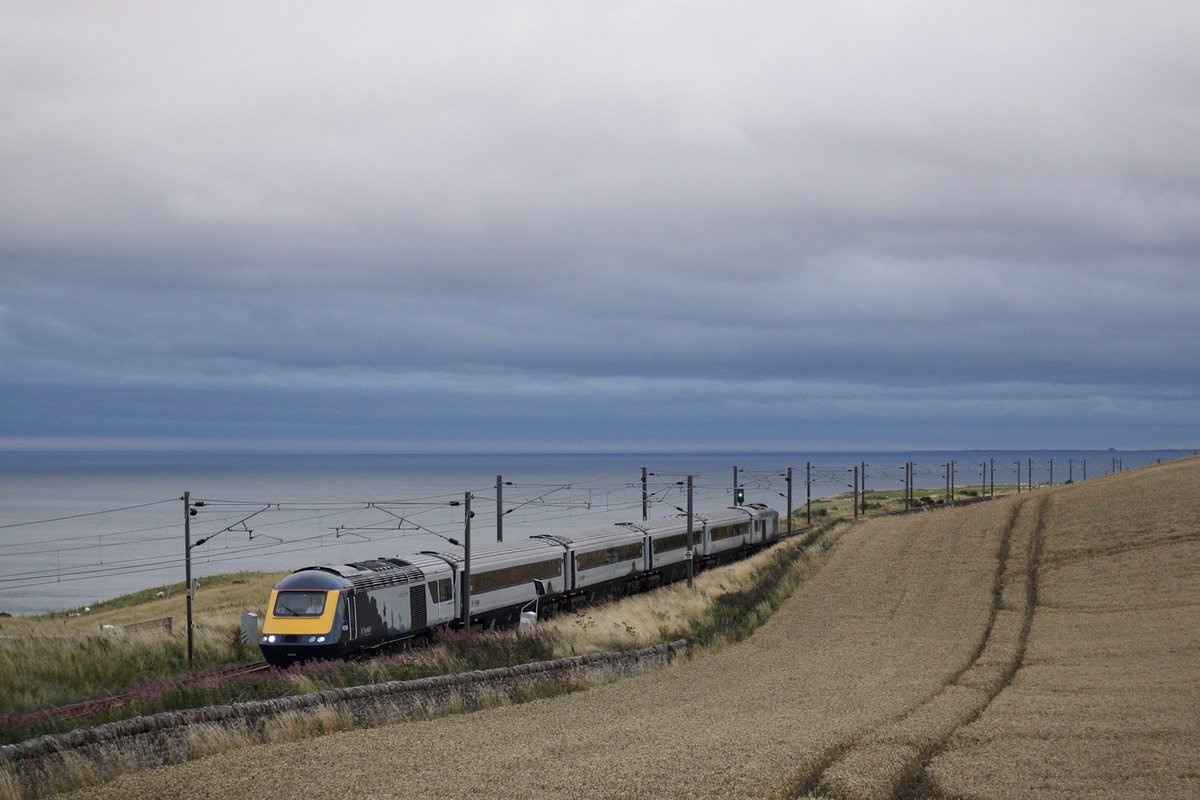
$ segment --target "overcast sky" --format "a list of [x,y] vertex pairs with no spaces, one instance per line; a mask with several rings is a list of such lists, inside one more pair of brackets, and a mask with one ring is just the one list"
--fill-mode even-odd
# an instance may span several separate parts
[[141,447],[386,450],[1011,448],[1196,447],[1200,436],[1200,5],[1184,2],[789,2],[65,3],[0,3],[0,447]]

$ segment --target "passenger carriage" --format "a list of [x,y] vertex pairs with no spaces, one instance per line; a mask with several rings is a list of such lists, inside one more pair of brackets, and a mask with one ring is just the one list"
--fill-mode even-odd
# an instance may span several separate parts
[[[680,580],[686,577],[689,554],[689,541],[686,516],[681,515],[677,517],[665,518],[649,524],[644,528],[648,544],[650,581],[652,585]],[[691,539],[691,557],[698,562],[703,560],[704,552],[704,528],[702,523],[693,517],[693,527]]]
[[[472,624],[511,624],[516,622],[522,609],[537,599],[540,594],[555,595],[565,591],[567,573],[566,554],[560,545],[539,539],[531,538],[472,547],[470,570],[470,620]],[[425,555],[437,557],[453,567],[456,577],[456,606],[461,612],[464,557],[461,553],[449,554],[440,552],[424,551]]]
[[765,506],[736,506],[700,516],[706,535],[706,544],[705,560],[727,561],[745,554],[747,550],[756,549],[777,535],[777,515],[772,516],[764,513]]
[[566,593],[562,600],[569,602],[577,597],[590,602],[605,596],[619,596],[632,593],[644,588],[644,575],[646,568],[645,533],[635,526],[618,525],[578,532],[567,535],[539,535],[532,537],[559,545],[566,553]]

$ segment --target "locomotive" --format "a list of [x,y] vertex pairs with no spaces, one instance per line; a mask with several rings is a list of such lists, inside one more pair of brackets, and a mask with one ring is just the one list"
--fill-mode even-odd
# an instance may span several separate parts
[[521,540],[473,547],[469,566],[461,553],[427,551],[346,564],[311,566],[294,571],[273,586],[259,644],[266,662],[281,667],[303,660],[336,658],[430,637],[440,627],[462,627],[467,618],[471,625],[512,625],[532,606],[547,614],[605,598],[632,594],[686,577],[690,559],[695,569],[740,558],[780,538],[779,513],[763,504],[748,504],[693,514],[690,550],[686,515],[679,515],[648,522],[624,523],[565,534],[540,534]]

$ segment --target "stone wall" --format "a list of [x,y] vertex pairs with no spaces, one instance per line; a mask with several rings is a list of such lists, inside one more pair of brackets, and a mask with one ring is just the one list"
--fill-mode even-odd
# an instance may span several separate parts
[[29,740],[18,744],[0,747],[0,796],[35,797],[87,783],[101,782],[129,771],[178,763],[229,746],[220,742],[263,742],[286,737],[279,730],[289,726],[291,737],[354,727],[367,727],[433,716],[562,692],[592,683],[608,681],[664,666],[688,650],[689,642],[682,640],[630,652],[593,654],[511,667],[333,690],[298,696],[156,714]]

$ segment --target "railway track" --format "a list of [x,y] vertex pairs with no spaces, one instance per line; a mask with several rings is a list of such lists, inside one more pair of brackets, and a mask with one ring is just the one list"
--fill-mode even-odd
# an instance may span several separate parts
[[[134,690],[122,693],[66,705],[50,707],[33,712],[21,718],[21,722],[33,722],[41,720],[53,720],[60,721],[87,717],[108,709],[115,708],[134,698],[141,696],[141,692]],[[270,665],[264,661],[251,664],[237,665],[187,676],[180,681],[181,685],[187,686],[203,683],[218,684],[237,677],[271,669]]]

